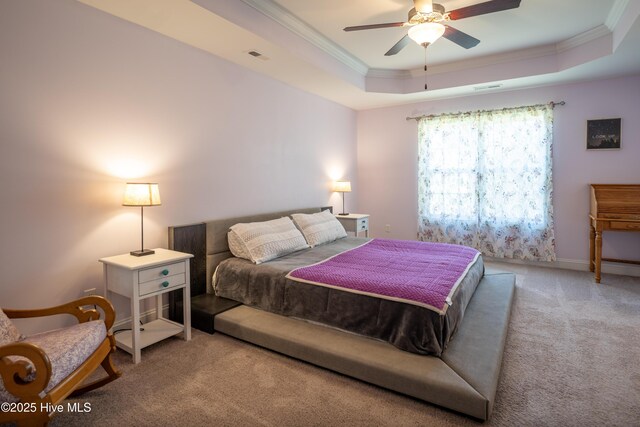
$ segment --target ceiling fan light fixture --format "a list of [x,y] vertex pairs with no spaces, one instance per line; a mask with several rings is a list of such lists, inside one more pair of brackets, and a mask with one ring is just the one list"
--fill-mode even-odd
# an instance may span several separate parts
[[445,26],[439,23],[435,22],[427,22],[425,23],[419,24],[411,27],[408,31],[408,36],[418,44],[421,45],[426,45],[430,44],[434,42],[444,34],[445,30]]

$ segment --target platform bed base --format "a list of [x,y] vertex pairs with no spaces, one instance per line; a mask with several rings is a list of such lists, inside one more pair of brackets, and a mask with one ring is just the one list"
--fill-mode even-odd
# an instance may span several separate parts
[[486,421],[491,414],[497,387],[515,287],[515,275],[507,273],[489,273],[482,279],[465,313],[464,321],[441,358],[418,355],[399,350],[390,344],[295,319],[266,312],[242,305],[217,315],[214,324],[215,330],[234,337],[325,368]]

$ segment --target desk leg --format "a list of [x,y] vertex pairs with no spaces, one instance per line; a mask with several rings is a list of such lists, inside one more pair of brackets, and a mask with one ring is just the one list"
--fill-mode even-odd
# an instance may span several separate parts
[[601,279],[601,271],[602,249],[602,230],[598,228],[595,232],[595,279],[596,283],[600,283]]
[[594,224],[590,224],[589,247],[590,253],[589,264],[589,268],[591,272],[595,272],[595,264],[594,266],[595,258],[595,229],[593,225]]

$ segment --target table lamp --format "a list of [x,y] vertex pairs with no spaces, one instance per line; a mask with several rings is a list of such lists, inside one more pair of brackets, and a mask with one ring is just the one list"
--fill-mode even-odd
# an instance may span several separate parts
[[141,209],[141,249],[138,251],[134,251],[130,252],[131,255],[139,257],[154,254],[154,250],[144,249],[143,213],[144,206],[156,206],[161,205],[159,187],[157,183],[127,183],[126,186],[122,206],[139,206]]
[[333,184],[333,191],[336,192],[340,192],[342,193],[343,205],[342,213],[337,214],[343,216],[349,215],[349,213],[346,213],[345,210],[344,193],[347,192],[351,192],[351,185],[350,181],[335,181]]

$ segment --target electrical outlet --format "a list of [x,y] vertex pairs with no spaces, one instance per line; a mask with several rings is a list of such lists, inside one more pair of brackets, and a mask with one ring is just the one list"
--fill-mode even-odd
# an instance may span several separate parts
[[386,224],[385,227],[385,233],[390,233],[391,231],[391,226],[390,224]]
[[97,289],[95,288],[88,288],[90,289],[85,289],[83,292],[83,296],[88,296],[97,295]]

